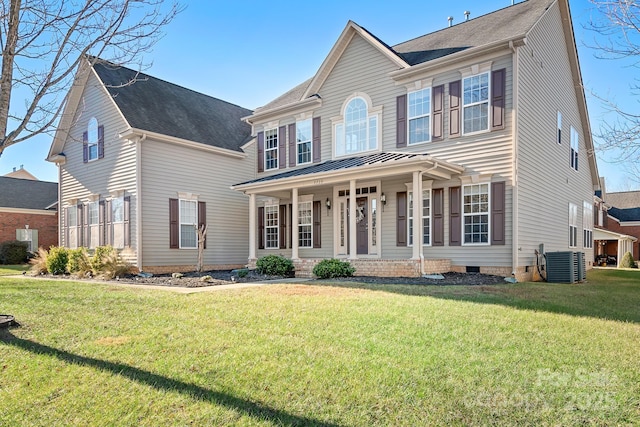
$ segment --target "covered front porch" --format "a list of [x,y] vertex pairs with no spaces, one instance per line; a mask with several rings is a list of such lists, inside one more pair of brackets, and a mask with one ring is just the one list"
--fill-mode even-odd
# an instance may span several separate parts
[[594,254],[595,256],[594,265],[599,266],[613,266],[618,267],[625,253],[629,252],[633,253],[633,243],[638,240],[636,237],[607,230],[595,228],[593,233],[594,243]]
[[[271,253],[281,254],[292,259],[298,275],[309,275],[315,263],[327,258],[340,258],[349,260],[357,269],[357,274],[384,276],[415,276],[438,269],[451,272],[451,260],[436,258],[425,260],[424,245],[407,243],[423,241],[424,227],[429,227],[437,214],[442,216],[443,212],[434,213],[430,193],[427,199],[411,196],[431,189],[435,184],[450,181],[464,172],[463,167],[422,154],[398,153],[378,153],[367,156],[335,160],[268,176],[233,186],[249,196],[249,265],[253,265],[258,257]],[[414,226],[413,218],[429,218],[426,222],[416,221]]]

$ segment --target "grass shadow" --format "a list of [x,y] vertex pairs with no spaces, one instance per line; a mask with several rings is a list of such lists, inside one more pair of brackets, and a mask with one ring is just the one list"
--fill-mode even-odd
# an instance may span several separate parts
[[426,296],[436,298],[477,303],[500,305],[519,309],[588,317],[627,322],[640,323],[640,271],[592,271],[588,274],[586,283],[572,284],[560,284],[540,282],[527,282],[514,284],[482,285],[426,285],[376,284],[345,281],[317,281],[305,282],[310,285],[365,289],[414,296]]
[[0,342],[33,353],[53,357],[70,364],[90,367],[124,377],[130,380],[164,391],[177,392],[198,400],[223,406],[260,420],[268,420],[277,425],[290,426],[309,426],[332,427],[338,425],[331,423],[296,415],[255,402],[224,393],[208,389],[194,384],[188,383],[170,378],[124,364],[107,361],[79,355],[32,341],[17,337],[8,330],[0,330]]

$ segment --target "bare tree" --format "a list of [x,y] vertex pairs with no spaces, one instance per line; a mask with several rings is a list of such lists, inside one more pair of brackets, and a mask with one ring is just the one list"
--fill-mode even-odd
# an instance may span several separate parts
[[[636,0],[590,0],[598,12],[586,27],[596,33],[593,44],[589,46],[598,50],[596,56],[603,59],[616,60],[622,60],[625,65],[636,68],[640,68],[640,6]],[[625,162],[633,161],[627,171],[633,176],[640,178],[640,171],[635,165],[640,153],[640,111],[622,108],[615,100],[606,98],[601,95],[595,94],[603,103],[606,110],[615,114],[615,121],[603,121],[597,134],[598,140],[598,149],[603,150],[615,150],[618,161]],[[636,79],[630,83],[630,94],[636,97],[640,96],[640,80]]]
[[0,75],[0,155],[9,146],[38,134],[52,131],[65,103],[65,97],[80,63],[87,58],[93,64],[103,58],[116,65],[135,63],[142,67],[142,55],[152,47],[162,35],[162,30],[183,8],[177,3],[165,4],[164,0],[0,0],[0,47],[2,51]]

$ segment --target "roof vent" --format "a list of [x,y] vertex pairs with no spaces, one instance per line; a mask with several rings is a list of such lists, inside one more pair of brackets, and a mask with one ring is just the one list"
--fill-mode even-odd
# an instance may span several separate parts
[[470,11],[464,11],[465,21],[468,21],[468,19],[469,21]]
[[454,20],[453,16],[450,16],[446,19],[448,19],[448,26],[450,27],[452,26],[453,18]]

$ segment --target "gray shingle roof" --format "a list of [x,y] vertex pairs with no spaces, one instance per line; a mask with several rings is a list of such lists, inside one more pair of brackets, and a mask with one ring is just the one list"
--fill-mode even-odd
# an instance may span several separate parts
[[266,182],[285,178],[309,175],[316,173],[349,169],[367,165],[380,164],[402,159],[407,159],[424,156],[426,154],[418,153],[378,153],[359,157],[353,157],[336,160],[331,160],[298,169],[290,170],[280,173],[236,184],[238,186],[242,185]]
[[640,207],[620,209],[620,208],[613,207],[608,210],[608,214],[623,222],[630,221],[640,221]]
[[[469,48],[476,47],[511,38],[528,32],[553,2],[553,0],[527,0],[511,6],[460,23],[392,46],[388,45],[364,27],[361,27],[390,51],[412,66],[452,54]],[[302,96],[311,82],[309,79],[272,101],[256,110],[266,110],[302,100]]]
[[9,208],[35,209],[44,210],[58,201],[58,183],[8,177],[0,177],[0,207]]
[[628,191],[624,192],[618,192],[606,193],[605,200],[606,203],[612,206],[620,209],[635,208],[640,208],[640,191]]
[[[94,65],[94,69],[131,127],[226,149],[242,152],[240,147],[250,140],[251,127],[240,119],[249,115],[252,111],[213,97],[185,88],[125,67],[118,67],[100,62]],[[138,81],[126,86],[134,77]]]

